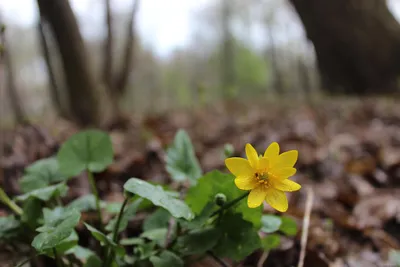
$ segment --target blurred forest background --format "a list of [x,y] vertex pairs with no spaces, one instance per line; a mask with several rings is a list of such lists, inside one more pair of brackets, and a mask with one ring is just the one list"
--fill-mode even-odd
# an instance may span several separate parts
[[73,1],[20,0],[0,2],[1,19],[6,28],[2,35],[5,48],[1,92],[1,122],[8,124],[16,119],[20,122],[28,117],[33,120],[56,113],[62,117],[72,119],[82,125],[112,124],[119,120],[121,111],[136,112],[161,112],[175,108],[199,106],[224,99],[272,99],[281,96],[297,99],[307,99],[332,93],[366,95],[398,92],[400,27],[395,17],[400,18],[400,6],[397,0],[386,1],[338,1],[324,5],[312,0],[242,0],[178,1],[166,2],[131,0],[77,0]]

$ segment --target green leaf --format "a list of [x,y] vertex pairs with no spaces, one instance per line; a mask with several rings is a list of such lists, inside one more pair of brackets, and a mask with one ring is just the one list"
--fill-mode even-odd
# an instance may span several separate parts
[[142,238],[146,238],[152,241],[165,241],[165,240],[167,236],[168,229],[166,228],[160,228],[158,229],[154,229],[147,231],[143,232],[140,236]]
[[126,239],[122,239],[120,240],[120,244],[124,246],[141,245],[145,243],[145,241],[141,238],[128,238]]
[[160,228],[167,228],[169,223],[170,215],[170,213],[166,210],[162,208],[159,208],[152,214],[145,219],[143,225],[143,231],[147,231]]
[[117,245],[110,237],[106,236],[106,235],[95,228],[88,224],[84,223],[86,227],[91,233],[94,238],[99,241],[102,246],[109,246],[116,247]]
[[19,180],[20,187],[22,192],[25,193],[38,189],[43,188],[49,185],[49,184],[47,181],[37,174],[28,174],[30,173],[26,174]]
[[[32,245],[37,251],[41,252],[47,249],[55,247],[62,243],[64,239],[68,238],[71,234],[73,230],[78,223],[80,219],[81,214],[77,211],[73,211],[67,212],[59,216],[58,213],[60,211],[46,211],[47,215],[46,214],[45,220],[46,224],[41,227],[40,228],[41,233],[36,236],[33,240]],[[55,215],[57,212],[57,216]]]
[[106,236],[106,235],[95,228],[88,224],[84,223],[84,224],[86,227],[91,233],[94,238],[100,242],[101,246],[110,246],[117,254],[118,255],[123,255],[126,253],[125,252],[124,248],[115,243],[111,238],[112,237]]
[[277,234],[269,234],[261,240],[262,246],[264,250],[268,251],[276,248],[279,247],[280,243],[280,236]]
[[184,236],[179,237],[177,243],[178,251],[184,255],[198,255],[202,254],[211,249],[216,245],[221,235],[220,229],[211,228],[206,229],[196,230],[191,232]]
[[135,178],[131,178],[124,184],[124,189],[129,192],[137,195],[143,198],[150,200],[154,205],[162,207],[169,211],[174,218],[184,218],[187,220],[191,220],[194,216],[192,212],[188,206],[182,201],[173,197],[166,193],[161,186],[155,186],[149,183],[139,179]]
[[[197,185],[189,189],[186,199],[186,201],[194,213],[200,214],[207,204],[214,201],[215,194],[222,193],[227,197],[227,203],[245,194],[246,192],[238,189],[234,183],[234,176],[217,171],[213,171],[206,174],[198,180]],[[262,204],[259,208],[249,208],[247,205],[247,201],[245,198],[231,209],[236,213],[241,213],[244,219],[253,223],[256,228],[261,227]],[[219,207],[215,207],[216,210]]]
[[20,228],[21,224],[15,217],[16,216],[12,215],[10,216],[4,217],[0,217],[0,240],[8,239],[12,238],[16,236]]
[[180,182],[188,180],[193,184],[195,184],[197,179],[202,175],[200,165],[196,157],[192,143],[189,136],[185,131],[181,129],[176,134],[173,142],[166,152],[166,169],[169,174],[173,180]]
[[223,215],[219,224],[218,228],[221,233],[221,237],[218,242],[214,250],[215,254],[220,257],[224,258],[224,257],[232,259],[236,261],[240,261],[253,252],[261,246],[260,241],[257,230],[253,226],[250,222],[244,220],[240,214],[226,213],[228,214]]
[[213,212],[215,205],[215,203],[213,202],[209,202],[200,214],[190,221],[181,220],[179,221],[182,226],[190,230],[198,229],[202,227],[210,218],[210,216]]
[[177,255],[170,251],[164,251],[158,256],[154,256],[150,257],[150,260],[154,266],[155,267],[172,267],[170,266],[179,267],[183,267],[184,265],[184,263],[181,258],[180,259]]
[[[72,249],[76,246],[77,246],[79,238],[77,233],[74,231],[72,231],[72,232],[69,237],[68,237],[60,242],[56,247],[57,254],[62,255],[67,252],[67,251]],[[51,257],[54,257],[53,249],[47,249],[45,252],[45,254]]]
[[82,247],[78,245],[68,250],[65,254],[71,254],[75,255],[76,258],[82,261],[86,261],[90,256],[95,255],[95,252],[94,252],[89,249]]
[[18,201],[25,201],[31,197],[34,198],[44,201],[47,201],[53,198],[65,196],[68,190],[68,186],[64,183],[59,183],[61,184],[58,184],[34,190],[22,195],[16,197],[15,199]]
[[108,213],[113,214],[118,214],[122,206],[122,203],[118,202],[106,202],[108,203],[104,203],[104,207]]
[[263,215],[261,219],[261,226],[262,224],[261,230],[266,233],[272,233],[277,231],[280,227],[282,222],[280,217],[279,216],[271,215]]
[[57,155],[58,162],[60,167],[60,172],[69,177],[76,176],[86,169],[94,173],[101,172],[107,168],[113,161],[113,150],[111,140],[107,133],[97,130],[86,130],[73,135],[62,145]]
[[152,241],[152,242],[145,243],[141,245],[134,247],[134,254],[139,256],[139,259],[142,260],[146,259],[156,254],[155,245],[156,247],[156,242]]
[[38,223],[38,219],[42,217],[42,204],[40,200],[32,197],[23,203],[23,213],[21,217],[21,221],[25,223],[33,230],[37,227]]
[[[137,200],[129,204],[125,209],[121,218],[119,227],[118,232],[119,233],[126,229],[128,225],[129,220],[135,215],[137,210],[143,199],[137,199]],[[109,231],[113,231],[115,227],[117,220],[118,215],[117,217],[113,218],[106,227],[106,230]]]
[[396,250],[392,250],[394,249],[390,250],[389,255],[389,261],[395,265],[396,267],[400,267],[400,251]]
[[85,264],[84,263],[84,267],[99,267],[103,266],[103,263],[101,259],[96,255],[91,255],[87,260]]
[[25,170],[26,173],[19,182],[20,184],[21,190],[25,193],[48,186],[54,183],[63,182],[67,180],[67,176],[61,174],[59,170],[59,166],[56,157],[49,157],[51,158],[42,159],[35,162],[29,166]]
[[[96,199],[94,195],[93,194],[90,194],[83,196],[76,199],[68,204],[67,209],[72,209],[77,210],[81,212],[85,212],[92,211],[96,210]],[[107,204],[105,202],[101,201],[100,200],[100,204],[102,208],[106,207]],[[119,203],[118,203],[120,208],[121,204]]]
[[289,236],[294,236],[296,235],[298,230],[297,228],[297,224],[295,220],[289,217],[283,216],[282,215],[281,220],[282,222],[279,229],[281,231],[284,233]]

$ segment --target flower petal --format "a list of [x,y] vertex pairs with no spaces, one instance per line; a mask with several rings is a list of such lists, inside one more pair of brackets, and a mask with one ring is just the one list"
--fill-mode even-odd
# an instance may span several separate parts
[[266,150],[264,154],[264,157],[269,159],[270,163],[271,166],[275,164],[275,163],[278,158],[279,152],[280,151],[279,144],[276,142],[272,142]]
[[267,195],[266,195],[265,199],[270,206],[275,209],[281,212],[283,212],[287,211],[288,207],[288,201],[286,196],[284,192],[273,188],[269,188],[267,191]]
[[245,149],[247,158],[250,163],[251,167],[253,167],[255,170],[258,166],[258,161],[259,159],[257,151],[254,148],[251,144],[247,143]]
[[271,171],[271,172],[276,180],[283,180],[288,178],[296,173],[296,169],[291,167],[290,168],[286,167],[284,168],[279,169],[273,168]]
[[255,208],[260,206],[263,202],[266,196],[267,192],[266,188],[264,185],[260,185],[252,190],[251,191],[248,197],[248,207],[251,208]]
[[268,170],[269,166],[269,161],[268,159],[263,157],[264,158],[260,158],[258,168],[259,169],[263,170],[266,169]]
[[233,158],[227,158],[225,161],[225,163],[227,167],[232,174],[236,176],[248,176],[253,175],[253,170],[250,165],[248,160],[247,160],[243,158],[235,157],[231,157]]
[[272,167],[281,168],[289,167],[293,167],[296,162],[298,158],[298,151],[296,150],[290,150],[279,155],[277,161],[274,166],[270,166]]
[[260,184],[258,182],[253,175],[250,176],[240,176],[236,177],[234,181],[236,185],[239,189],[245,190],[249,190],[253,189]]
[[300,189],[301,187],[301,185],[295,182],[288,179],[284,179],[286,180],[274,181],[273,182],[273,187],[279,190],[289,192],[296,191]]

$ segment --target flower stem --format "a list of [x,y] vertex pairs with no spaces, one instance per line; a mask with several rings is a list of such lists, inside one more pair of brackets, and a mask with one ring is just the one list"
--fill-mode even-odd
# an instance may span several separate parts
[[125,208],[129,201],[128,197],[127,199],[126,197],[122,205],[117,218],[116,224],[114,228],[113,235],[113,241],[117,243],[119,228],[123,214]]
[[[127,204],[128,204],[129,200],[128,198],[125,198],[118,215],[117,219],[113,232],[112,240],[117,244],[118,244],[118,238],[119,228],[123,215],[123,213]],[[113,260],[114,260],[115,254],[114,250],[110,247],[109,248],[108,255],[106,260],[104,266],[107,267],[111,265]]]
[[244,194],[229,202],[224,205],[219,209],[210,215],[210,217],[213,217],[230,208],[243,199],[249,195],[250,191],[249,191]]
[[104,231],[104,229],[102,213],[100,205],[100,200],[98,190],[97,190],[93,175],[91,171],[87,170],[87,174],[91,189],[92,192],[95,197],[97,213],[98,213],[98,218],[100,222],[100,227],[101,231]]
[[58,256],[57,251],[55,247],[53,247],[53,253],[56,261],[57,267],[64,267],[64,265],[61,258]]
[[19,216],[21,216],[23,214],[23,210],[16,204],[12,201],[4,191],[1,187],[0,190],[0,201],[4,203],[6,205],[15,213]]

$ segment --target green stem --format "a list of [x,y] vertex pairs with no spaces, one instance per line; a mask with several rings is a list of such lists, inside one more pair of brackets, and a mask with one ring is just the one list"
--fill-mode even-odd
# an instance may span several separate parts
[[23,210],[16,204],[12,201],[4,191],[1,187],[0,189],[0,201],[4,203],[6,205],[15,213],[20,216],[23,214]]
[[127,199],[126,197],[122,205],[117,218],[116,224],[114,228],[113,235],[113,240],[116,244],[117,242],[118,235],[119,229],[120,224],[121,222],[121,218],[122,220],[124,210],[129,201],[128,197]]
[[98,190],[97,190],[93,175],[88,169],[87,171],[88,178],[91,188],[91,190],[93,194],[95,197],[97,213],[98,213],[98,218],[100,222],[100,230],[104,232],[103,218],[101,209],[100,204],[100,200]]
[[61,258],[58,256],[57,251],[55,247],[53,247],[53,253],[58,267],[64,267],[64,265]]
[[[118,215],[117,219],[113,232],[112,240],[118,245],[118,236],[120,224],[122,219],[125,208],[129,201],[129,199],[127,198],[125,198]],[[104,266],[107,267],[111,265],[113,260],[114,260],[115,255],[114,251],[110,246],[109,248],[109,252]]]
[[244,194],[229,202],[224,205],[219,209],[210,215],[210,217],[213,217],[230,208],[240,201],[245,198],[249,195],[250,191],[249,191]]

